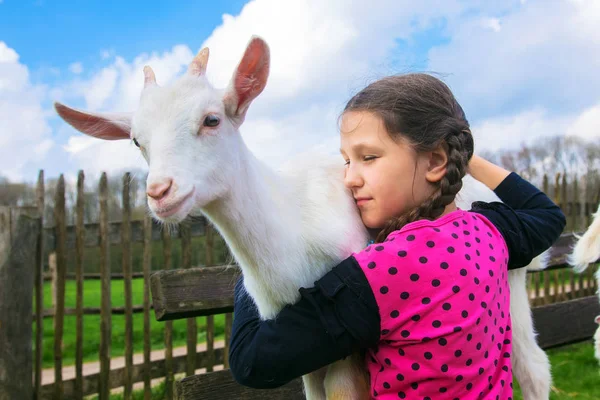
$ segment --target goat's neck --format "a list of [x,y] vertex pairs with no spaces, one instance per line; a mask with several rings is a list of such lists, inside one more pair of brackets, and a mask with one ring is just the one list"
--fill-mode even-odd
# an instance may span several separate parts
[[[242,152],[236,174],[229,193],[218,200],[203,208],[203,212],[215,225],[225,240],[243,271],[246,280],[251,279],[260,282],[277,284],[286,280],[285,273],[281,266],[290,256],[290,251],[295,252],[303,246],[299,229],[301,221],[298,201],[293,194],[293,182],[289,182],[259,161],[249,152]],[[283,289],[280,287],[273,287],[275,291]],[[289,226],[296,226],[292,230]]]

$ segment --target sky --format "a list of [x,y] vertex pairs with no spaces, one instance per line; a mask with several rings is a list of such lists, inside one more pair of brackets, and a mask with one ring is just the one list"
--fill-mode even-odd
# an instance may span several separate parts
[[205,46],[211,48],[207,76],[216,87],[226,87],[251,35],[261,35],[271,47],[271,70],[266,89],[251,106],[240,132],[251,151],[274,168],[300,152],[318,148],[338,152],[337,117],[348,99],[367,84],[386,75],[411,72],[432,72],[447,83],[465,110],[475,138],[476,151],[516,148],[522,143],[556,135],[577,135],[594,141],[600,137],[600,0],[422,0],[418,2],[407,0],[303,0],[203,1],[199,2],[0,0],[0,175],[15,181],[34,182],[41,168],[49,178],[63,173],[72,181],[80,169],[93,178],[105,171],[112,175],[131,169],[146,170],[146,163],[131,141],[107,142],[85,136],[64,123],[53,110],[53,101],[92,111],[135,111],[143,84],[143,67],[148,63],[154,70],[159,84],[165,86],[183,74],[194,55]]

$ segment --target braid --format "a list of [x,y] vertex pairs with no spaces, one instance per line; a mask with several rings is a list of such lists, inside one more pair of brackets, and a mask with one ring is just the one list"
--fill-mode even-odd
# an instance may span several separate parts
[[450,135],[446,139],[448,158],[446,173],[439,183],[439,189],[430,197],[420,205],[416,207],[412,210],[398,217],[391,219],[379,233],[376,239],[377,243],[383,242],[391,232],[399,230],[407,224],[422,219],[434,220],[439,217],[443,212],[446,206],[452,202],[462,187],[462,179],[465,175],[468,163],[473,154],[473,138],[466,121],[452,118],[449,122],[453,125],[450,130]]

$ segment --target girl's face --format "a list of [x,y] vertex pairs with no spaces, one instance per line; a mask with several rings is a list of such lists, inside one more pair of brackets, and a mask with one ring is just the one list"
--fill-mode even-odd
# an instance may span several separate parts
[[445,175],[447,160],[446,152],[441,148],[434,151],[417,154],[407,140],[401,139],[393,140],[387,132],[381,118],[372,113],[364,111],[350,111],[343,114],[341,121],[341,153],[346,162],[344,183],[352,192],[360,211],[362,220],[366,227],[373,229],[382,228],[389,219],[399,216],[420,204],[433,194],[437,188],[435,184]]

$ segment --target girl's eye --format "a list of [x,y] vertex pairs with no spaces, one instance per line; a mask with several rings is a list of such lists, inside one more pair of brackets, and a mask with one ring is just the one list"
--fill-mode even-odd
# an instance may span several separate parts
[[370,161],[375,159],[377,157],[373,156],[365,156],[364,159],[364,161]]
[[133,139],[133,143],[134,141],[135,146],[139,148],[140,146],[138,142],[134,137]]
[[207,127],[215,127],[219,125],[220,121],[219,117],[218,117],[214,115],[210,114],[206,116],[204,120],[203,125]]

